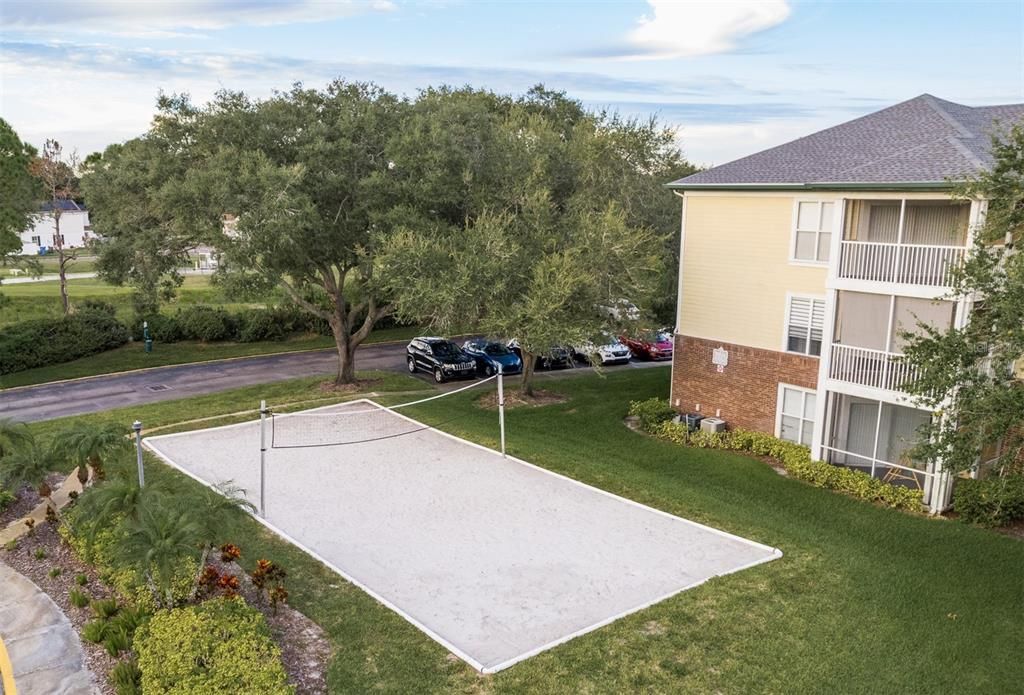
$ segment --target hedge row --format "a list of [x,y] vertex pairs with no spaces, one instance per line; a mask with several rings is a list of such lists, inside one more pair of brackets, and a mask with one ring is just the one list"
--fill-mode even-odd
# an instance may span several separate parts
[[[192,305],[180,309],[173,315],[159,314],[146,318],[151,338],[158,343],[171,343],[183,340],[196,340],[206,342],[233,341],[238,342],[257,342],[282,340],[294,333],[317,333],[328,336],[331,330],[325,321],[291,306],[286,306],[261,309],[250,309],[237,313],[231,313],[221,308],[203,305]],[[136,321],[134,339],[142,340],[142,321]]]
[[659,398],[631,402],[629,414],[637,416],[643,429],[653,435],[680,445],[737,451],[771,458],[784,468],[790,477],[808,482],[818,487],[830,489],[898,509],[910,511],[922,511],[922,491],[888,484],[863,472],[811,460],[809,448],[767,434],[740,429],[717,433],[698,430],[691,433],[685,424],[671,421],[676,412]]
[[294,693],[294,689],[287,682],[279,650],[272,640],[265,619],[260,612],[246,605],[240,597],[212,599],[201,604],[157,612],[138,632],[134,644],[141,673],[142,692],[148,695],[184,695],[214,693],[257,693],[269,695]]
[[957,482],[953,503],[954,509],[963,521],[991,527],[1006,525],[1024,519],[1024,474],[1017,473],[1003,476],[994,476],[982,479],[962,479]]
[[8,374],[28,369],[62,363],[115,348],[127,343],[130,337],[128,329],[104,308],[86,307],[73,314],[57,319],[37,319],[20,322],[7,327],[0,331],[0,374]]

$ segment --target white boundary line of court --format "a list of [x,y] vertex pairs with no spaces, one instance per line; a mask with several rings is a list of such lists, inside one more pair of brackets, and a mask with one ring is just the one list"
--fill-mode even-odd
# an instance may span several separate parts
[[[510,667],[524,660],[666,600],[676,595],[699,586],[714,578],[736,573],[780,558],[784,555],[779,549],[684,518],[601,489],[512,456],[506,454],[505,459],[592,490],[600,494],[736,541],[772,552],[767,557],[689,584],[659,597],[578,630],[491,667],[486,667],[383,596],[353,577],[331,562],[258,515],[250,513],[253,518],[277,535],[305,552],[419,629],[482,674],[492,674]],[[192,434],[198,431],[209,431],[258,424],[258,420],[246,422],[143,438],[143,445],[167,464],[203,485],[219,493],[216,487],[180,466],[151,443],[154,439],[165,439]],[[394,411],[369,399],[364,398],[342,403],[317,407],[309,410],[320,410],[364,402],[459,442],[501,457],[500,452],[443,431]],[[310,411],[299,411],[280,415],[284,417]]]

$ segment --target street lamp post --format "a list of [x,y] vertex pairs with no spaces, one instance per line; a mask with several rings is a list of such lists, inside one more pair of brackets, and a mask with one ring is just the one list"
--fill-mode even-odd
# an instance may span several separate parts
[[135,433],[136,437],[137,463],[139,488],[144,487],[144,477],[143,456],[141,440],[142,423],[138,419],[133,423],[132,428]]

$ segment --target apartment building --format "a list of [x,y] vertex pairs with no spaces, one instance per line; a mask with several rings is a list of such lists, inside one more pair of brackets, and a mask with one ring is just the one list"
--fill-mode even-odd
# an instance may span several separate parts
[[730,425],[766,432],[809,446],[815,458],[862,470],[891,483],[921,488],[927,505],[935,512],[948,506],[953,480],[939,467],[924,466],[907,455],[920,429],[935,414],[915,407],[900,387],[914,375],[902,356],[901,330],[917,331],[920,321],[939,328],[964,325],[972,308],[970,302],[947,300],[952,269],[965,258],[986,205],[984,200],[963,201],[952,196],[955,184],[988,165],[992,131],[1024,118],[1024,104],[983,107],[962,106],[927,94],[797,140],[678,180],[669,185],[682,199],[682,240],[671,402],[680,411],[720,417]]

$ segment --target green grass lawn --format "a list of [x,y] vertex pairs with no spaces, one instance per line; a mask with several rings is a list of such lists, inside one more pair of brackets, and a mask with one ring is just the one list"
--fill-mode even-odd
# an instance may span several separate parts
[[[44,282],[0,285],[0,291],[8,300],[0,309],[0,327],[28,319],[45,318],[57,318],[63,314],[59,296],[59,284],[56,280]],[[274,297],[252,302],[238,302],[227,299],[219,287],[212,285],[210,276],[191,276],[185,276],[175,299],[165,304],[161,309],[164,313],[173,313],[178,307],[190,304],[204,304],[215,305],[233,311],[251,307],[263,306]],[[127,323],[133,319],[131,300],[132,288],[110,285],[96,278],[68,280],[68,293],[72,303],[81,302],[87,299],[103,300],[114,305],[119,319]]]
[[[141,342],[136,342],[111,350],[57,365],[37,368],[0,376],[0,389],[44,383],[59,380],[121,372],[144,368],[277,353],[290,351],[334,348],[334,338],[317,335],[296,335],[280,341],[249,343],[204,343],[188,341],[164,344],[157,343],[152,352],[147,354]],[[418,326],[376,329],[363,344],[408,340],[422,331]]]
[[[96,256],[81,256],[77,259],[69,263],[67,267],[67,272],[72,273],[91,272],[96,270]],[[40,262],[43,274],[55,274],[59,272],[59,265],[57,256],[53,254],[34,258]],[[0,267],[0,278],[7,277],[24,277],[24,274],[16,274],[11,272],[12,267]]]
[[[510,411],[507,416],[509,452],[536,464],[643,503],[780,548],[783,559],[717,579],[532,658],[494,676],[480,676],[405,621],[292,546],[252,525],[240,540],[246,564],[267,556],[288,568],[292,604],[321,624],[335,647],[328,675],[331,692],[604,693],[641,692],[688,692],[1001,693],[1018,691],[1021,680],[1024,543],[991,532],[880,508],[779,476],[764,463],[732,453],[682,448],[630,431],[621,423],[629,401],[668,394],[667,370],[628,370],[601,377],[587,374],[543,384],[570,397],[564,404]],[[316,396],[315,380],[301,380],[87,416],[91,420],[141,420],[149,426],[251,408],[260,397],[274,403]],[[496,413],[478,408],[472,391],[415,408],[414,416],[486,445],[496,445]],[[391,374],[370,388],[380,391],[424,388],[422,382]],[[180,485],[196,484],[151,460],[146,480],[173,479]],[[53,432],[61,421],[32,425],[41,432]]]

